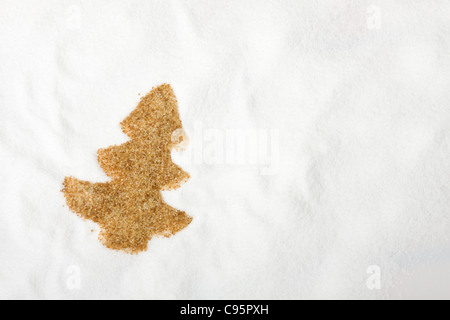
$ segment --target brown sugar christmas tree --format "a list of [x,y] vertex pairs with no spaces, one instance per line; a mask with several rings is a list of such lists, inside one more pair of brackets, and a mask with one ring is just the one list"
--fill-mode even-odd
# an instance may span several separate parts
[[100,240],[106,247],[131,253],[147,250],[148,241],[155,236],[170,236],[187,227],[193,219],[184,212],[174,209],[162,200],[161,190],[176,189],[189,178],[188,174],[171,161],[171,150],[182,142],[184,135],[174,134],[182,129],[176,98],[170,85],[165,84],[153,89],[147,96],[143,97],[135,110],[121,123],[122,129],[131,139],[124,144],[98,150],[98,160],[102,168],[111,179],[108,183],[93,183],[70,177],[65,178],[63,191],[69,208],[83,218],[91,220],[101,227]]

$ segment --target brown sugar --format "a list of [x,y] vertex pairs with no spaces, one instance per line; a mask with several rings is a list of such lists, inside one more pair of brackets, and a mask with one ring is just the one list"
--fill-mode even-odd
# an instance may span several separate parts
[[137,107],[121,124],[122,130],[132,139],[124,144],[98,150],[98,160],[101,167],[112,180],[108,183],[93,183],[70,177],[65,178],[63,191],[67,204],[71,210],[83,218],[93,221],[101,227],[100,240],[106,247],[131,253],[136,253],[147,249],[148,241],[155,236],[169,237],[188,226],[193,219],[184,212],[173,208],[163,201],[161,191],[175,189],[190,178],[188,174],[171,161],[171,150],[183,143],[184,135],[173,134],[183,129],[179,115],[177,101],[170,85],[164,84],[152,90],[147,96],[143,97]]

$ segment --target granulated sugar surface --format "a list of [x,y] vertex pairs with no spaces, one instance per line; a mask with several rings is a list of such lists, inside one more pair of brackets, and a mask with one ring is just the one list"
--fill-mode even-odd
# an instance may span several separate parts
[[[0,19],[0,299],[156,299],[205,300],[450,298],[450,0],[362,0],[358,1],[240,0],[217,1],[203,0],[63,1],[1,0]],[[185,176],[170,161],[164,147],[171,148],[170,130],[181,127],[177,115],[165,118],[172,110],[142,104],[124,124],[127,137],[119,127],[149,89],[165,82],[171,83],[179,103],[179,115],[190,142],[184,153],[172,149],[172,160],[191,175],[188,183],[173,191],[161,192],[164,202],[194,218],[191,224],[173,237],[166,238],[191,220],[179,213],[180,224],[172,223],[178,212],[163,205],[159,193],[166,181],[175,187]],[[97,184],[70,179],[66,180],[72,207],[78,209],[82,219],[68,209],[61,188],[66,175]],[[145,122],[167,127],[166,135],[154,126],[145,126]],[[122,251],[110,250],[97,240],[101,229],[104,244]],[[100,152],[101,167],[97,162],[97,149],[120,145]],[[151,119],[144,116],[149,108],[155,108]],[[163,89],[156,97],[173,96]],[[174,170],[161,170],[166,161]]]

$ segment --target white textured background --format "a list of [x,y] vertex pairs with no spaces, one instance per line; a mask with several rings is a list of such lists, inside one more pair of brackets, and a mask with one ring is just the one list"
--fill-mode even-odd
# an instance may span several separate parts
[[[450,2],[446,0],[373,1],[258,0],[46,1],[0,0],[0,298],[143,298],[156,299],[273,298],[450,298]],[[66,174],[93,181],[107,181],[96,161],[96,150],[127,140],[118,123],[137,105],[139,95],[164,82],[171,83],[178,97],[183,124],[190,133],[198,121],[206,128],[268,128],[280,130],[279,169],[276,175],[262,176],[256,167],[184,163],[183,167],[194,177],[179,190],[165,193],[166,201],[194,216],[194,222],[175,237],[150,241],[149,251],[133,257],[105,249],[98,241],[96,226],[67,211],[60,188]],[[368,267],[375,265],[381,269],[381,290],[368,290]],[[80,287],[73,289],[73,275],[80,275]]]

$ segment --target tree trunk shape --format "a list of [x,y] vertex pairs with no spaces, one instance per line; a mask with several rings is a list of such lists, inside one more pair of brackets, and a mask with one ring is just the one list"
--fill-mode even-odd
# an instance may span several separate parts
[[184,212],[173,208],[162,201],[161,190],[173,190],[189,179],[189,174],[171,161],[171,150],[183,141],[183,136],[176,137],[172,134],[183,127],[179,116],[177,101],[170,85],[164,84],[152,90],[147,96],[143,97],[137,107],[121,124],[123,131],[132,139],[121,145],[98,150],[98,160],[101,167],[110,178],[111,182],[101,183],[93,183],[70,177],[65,178],[63,191],[69,208],[83,218],[91,220],[101,227],[100,240],[106,247],[131,253],[135,253],[147,250],[148,242],[155,236],[171,236],[188,226],[193,219]]

